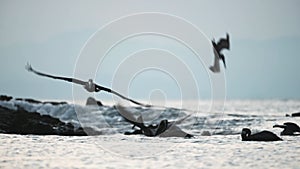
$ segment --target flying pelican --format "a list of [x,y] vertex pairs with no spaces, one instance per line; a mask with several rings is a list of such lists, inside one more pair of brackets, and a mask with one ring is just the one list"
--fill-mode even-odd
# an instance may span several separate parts
[[28,64],[24,67],[30,72],[32,72],[38,75],[51,78],[56,79],[62,80],[77,84],[81,85],[89,92],[96,92],[103,91],[114,94],[118,96],[123,99],[127,100],[135,104],[146,107],[150,107],[151,105],[144,104],[131,99],[124,96],[111,89],[95,84],[92,79],[90,79],[87,81],[83,81],[78,79],[65,77],[55,76],[47,74],[37,71],[34,69],[33,69],[31,65],[27,63]]
[[212,43],[214,51],[214,57],[215,55],[214,61],[214,65],[210,67],[210,70],[215,73],[220,72],[219,60],[221,59],[223,61],[224,65],[224,66],[226,69],[225,56],[220,52],[224,49],[230,50],[230,46],[229,35],[227,32],[226,37],[226,39],[223,38],[221,39],[216,43],[215,40],[212,40]]

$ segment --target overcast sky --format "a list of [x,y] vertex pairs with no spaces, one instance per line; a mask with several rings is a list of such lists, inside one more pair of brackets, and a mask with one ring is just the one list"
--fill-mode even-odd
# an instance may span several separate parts
[[[231,0],[227,1],[160,1],[115,1],[111,0],[103,1],[81,1],[71,0],[57,1],[53,0],[49,1],[29,0],[25,1],[7,0],[0,0],[0,55],[1,59],[0,66],[1,76],[0,83],[1,87],[0,94],[6,94],[18,97],[30,97],[42,99],[72,100],[72,85],[61,82],[39,77],[29,73],[23,68],[28,61],[36,68],[42,71],[65,76],[73,76],[80,52],[87,40],[100,28],[121,17],[137,13],[148,12],[165,13],[182,18],[196,26],[210,39],[224,37],[227,31],[231,37],[231,50],[225,52],[227,66],[226,70],[222,67],[226,80],[226,99],[300,99],[300,83],[299,68],[300,58],[298,50],[300,49],[300,1],[296,0],[278,1],[280,0],[250,1]],[[167,38],[152,36],[144,36],[130,39],[125,43],[118,46],[107,55],[106,68],[97,70],[95,77],[97,83],[110,87],[114,87],[112,78],[113,72],[112,67],[119,64],[121,59],[116,56],[131,55],[135,52],[147,48],[158,48],[162,51],[167,49],[177,55],[192,55],[183,47]],[[170,99],[178,99],[180,92],[180,88],[176,87],[176,81],[165,74],[155,75],[155,71],[151,73],[146,71],[143,76],[137,76],[131,85],[130,96],[139,99],[148,99],[146,94],[154,90],[164,90]],[[211,90],[208,77],[204,70],[200,70],[198,74],[194,72],[194,76],[198,76],[197,82],[202,84],[199,92],[202,98],[210,98]],[[187,77],[185,73],[178,73],[178,78]],[[97,94],[97,99],[105,98],[105,95]],[[193,63],[187,65],[194,71]],[[136,25],[146,24],[147,20]],[[187,58],[186,63],[193,62]]]

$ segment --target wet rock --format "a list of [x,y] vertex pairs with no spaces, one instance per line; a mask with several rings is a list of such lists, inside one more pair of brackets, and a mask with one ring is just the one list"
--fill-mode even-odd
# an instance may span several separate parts
[[208,131],[203,131],[201,134],[201,136],[211,136],[211,133]]
[[0,101],[9,101],[14,97],[4,95],[0,95]]
[[98,101],[94,98],[93,97],[89,97],[86,102],[87,107],[89,105],[94,105],[103,106],[103,104],[99,101]]
[[16,98],[15,100],[21,101],[25,101],[29,103],[36,104],[43,103],[40,101],[29,98]]
[[57,102],[49,101],[45,101],[47,102],[43,102],[43,104],[47,104],[58,105],[68,104],[69,103],[62,101],[64,102]]
[[[48,115],[41,115],[36,112],[28,112],[20,107],[16,110],[8,109],[0,106],[0,132],[8,134],[25,134],[48,135],[53,135],[76,136],[86,136],[87,134],[82,127],[76,128],[70,123],[65,123],[56,118],[54,118]],[[95,135],[101,134],[89,128],[89,132]]]

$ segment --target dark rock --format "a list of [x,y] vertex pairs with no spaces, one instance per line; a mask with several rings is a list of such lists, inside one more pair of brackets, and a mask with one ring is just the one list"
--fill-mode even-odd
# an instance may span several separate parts
[[[41,115],[35,112],[29,112],[19,107],[18,110],[13,110],[5,108],[0,106],[0,132],[10,134],[26,134],[49,135],[53,135],[76,136],[86,136],[87,134],[82,127],[77,129],[70,123],[65,123],[56,118],[54,118],[48,115]],[[88,127],[89,132],[96,134],[94,135],[101,134],[89,128]]]
[[4,95],[0,95],[0,101],[9,101],[14,97]]
[[98,101],[94,98],[93,97],[89,97],[86,102],[86,105],[94,105],[103,106],[103,104],[99,101]]
[[58,102],[46,101],[47,102],[43,102],[43,104],[47,104],[58,105],[69,104],[66,102]]
[[37,100],[29,98],[17,98],[14,100],[29,102],[27,103],[38,104],[49,104],[56,105],[69,104],[66,102],[61,102],[47,101],[44,102]]
[[25,101],[29,103],[36,104],[43,103],[40,101],[29,98],[16,98],[15,100],[21,101]]

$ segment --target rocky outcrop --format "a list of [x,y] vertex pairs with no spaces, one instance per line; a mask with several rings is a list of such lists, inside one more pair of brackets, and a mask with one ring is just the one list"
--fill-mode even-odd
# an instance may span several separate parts
[[93,97],[89,97],[86,102],[87,107],[89,105],[94,105],[103,106],[103,104],[99,101],[98,101],[94,98]]
[[[54,118],[48,115],[41,115],[36,112],[29,112],[19,107],[15,110],[8,109],[0,106],[0,133],[13,134],[25,134],[48,135],[53,135],[76,136],[86,136],[87,134],[82,127],[76,128],[70,123],[65,123],[56,118]],[[99,134],[91,129],[87,129],[89,133]]]
[[[56,118],[49,115],[42,115],[37,112],[30,112],[26,111],[23,107],[17,105],[17,104],[13,106],[17,108],[11,108],[4,106],[0,106],[0,133],[13,134],[25,134],[48,135],[53,135],[76,136],[98,135],[103,134],[89,127],[81,128],[83,127],[76,127],[72,124],[63,122]],[[32,104],[51,104],[54,106],[65,104],[69,104],[66,102],[57,102],[47,101],[43,102],[38,100],[36,100],[29,98],[14,98],[10,96],[0,95],[0,102],[6,102],[23,101]],[[102,106],[102,102],[98,101],[93,98],[88,98],[86,105],[95,105]]]
[[4,95],[0,95],[0,101],[9,101],[14,97]]

